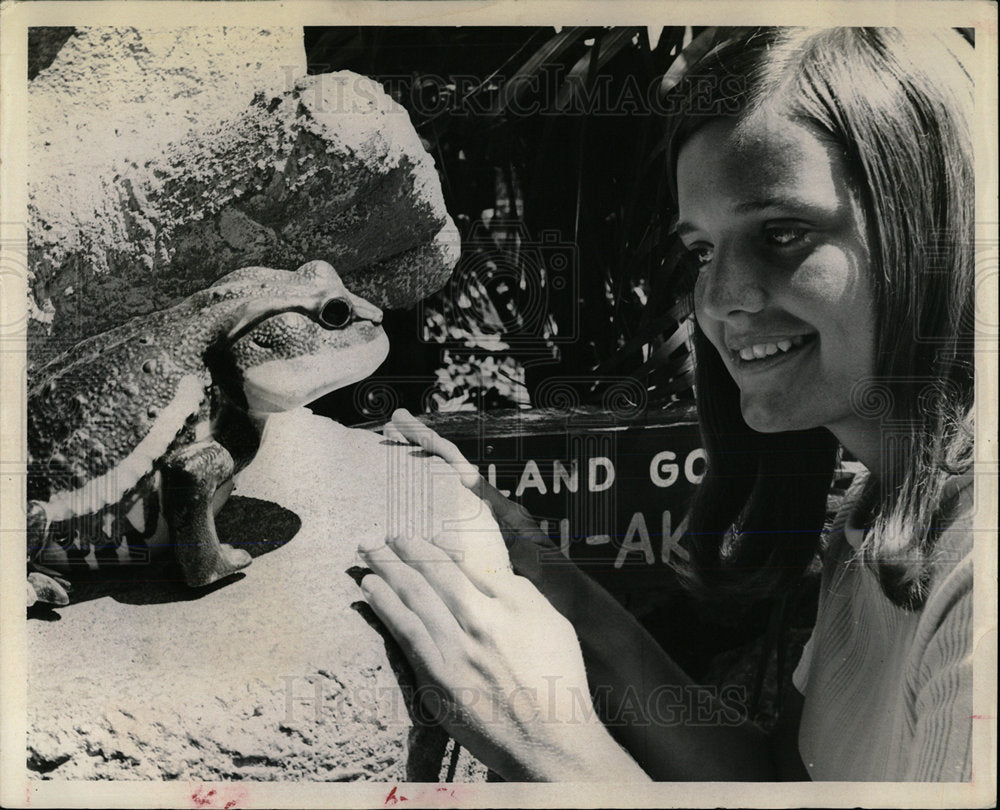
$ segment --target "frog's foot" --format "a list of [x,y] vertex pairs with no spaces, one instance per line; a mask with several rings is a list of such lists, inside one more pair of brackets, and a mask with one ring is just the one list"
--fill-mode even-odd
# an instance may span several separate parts
[[30,607],[37,602],[58,606],[64,606],[69,603],[68,584],[54,577],[36,571],[28,572],[27,581],[27,606]]
[[253,559],[246,551],[219,542],[215,528],[213,502],[214,493],[232,478],[234,466],[233,459],[225,448],[214,440],[182,448],[167,458],[163,470],[164,515],[169,528],[172,543],[186,582],[190,587],[202,587],[232,574],[248,566]]

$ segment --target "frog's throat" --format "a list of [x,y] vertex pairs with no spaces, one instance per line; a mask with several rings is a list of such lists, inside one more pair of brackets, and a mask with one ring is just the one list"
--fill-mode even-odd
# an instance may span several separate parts
[[330,392],[351,384],[367,377],[383,362],[389,351],[389,341],[380,328],[374,338],[350,345],[342,346],[325,355],[304,355],[259,363],[243,370],[241,384],[249,412],[253,417],[287,411],[307,404]]
[[91,480],[78,489],[56,493],[42,506],[50,523],[69,519],[77,515],[95,513],[110,504],[116,503],[147,474],[152,471],[155,460],[163,456],[192,413],[196,413],[205,394],[204,383],[194,374],[183,377],[179,382],[173,400],[161,410],[152,428],[130,454],[103,475]]

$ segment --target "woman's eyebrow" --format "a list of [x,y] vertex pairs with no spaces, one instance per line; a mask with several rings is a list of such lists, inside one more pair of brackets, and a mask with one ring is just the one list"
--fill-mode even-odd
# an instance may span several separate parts
[[[731,211],[736,214],[745,214],[773,208],[782,208],[790,210],[809,211],[816,213],[830,213],[831,209],[824,201],[810,200],[792,196],[772,196],[764,198],[745,200],[732,206]],[[676,224],[674,229],[677,235],[682,237],[700,229],[692,223],[680,219]]]
[[739,203],[732,208],[735,213],[748,213],[774,207],[785,207],[789,208],[800,207],[813,207],[807,202],[796,198],[788,197],[770,197],[757,200],[749,200]]
[[685,221],[678,221],[676,224],[674,229],[678,236],[683,236],[688,234],[697,230],[697,227],[692,224]]

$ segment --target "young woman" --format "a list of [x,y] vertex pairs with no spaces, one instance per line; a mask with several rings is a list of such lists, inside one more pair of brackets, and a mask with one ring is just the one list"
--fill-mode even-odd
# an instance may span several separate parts
[[[499,550],[456,548],[454,542],[403,537],[360,550],[373,572],[360,587],[415,666],[429,708],[458,740],[508,780],[699,779],[963,780],[971,777],[973,282],[973,178],[970,136],[972,81],[963,65],[970,48],[958,34],[854,29],[737,31],[696,66],[673,137],[673,175],[679,211],[677,230],[697,267],[695,293],[698,410],[710,466],[692,507],[690,586],[714,598],[752,599],[780,592],[798,578],[817,550],[838,443],[865,465],[824,544],[822,589],[816,627],[794,676],[799,695],[769,738],[721,702],[691,707],[689,679],[614,600],[573,567],[544,565],[546,541],[528,515],[487,486],[454,447],[402,412],[389,430],[447,458],[491,506],[507,537],[513,570],[482,561]],[[631,718],[609,729],[600,717]]]

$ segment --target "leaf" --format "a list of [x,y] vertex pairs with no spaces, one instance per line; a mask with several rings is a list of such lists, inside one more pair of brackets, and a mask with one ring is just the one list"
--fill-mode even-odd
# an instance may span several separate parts
[[633,337],[612,356],[600,364],[594,369],[595,373],[606,373],[620,366],[628,356],[632,354],[651,341],[670,327],[675,327],[671,334],[675,333],[676,329],[680,327],[689,313],[689,308],[687,300],[682,299],[661,316],[647,321]]
[[[640,29],[632,27],[612,29],[600,39],[599,46],[593,48],[576,62],[559,89],[556,100],[556,110],[565,113],[570,107],[573,100],[582,92],[591,85],[592,77],[625,47],[629,45]],[[593,63],[596,55],[596,64]]]
[[671,354],[687,342],[693,332],[693,325],[691,320],[685,320],[677,328],[661,346],[657,348],[643,364],[632,373],[636,375],[645,374],[658,367],[666,365]]
[[709,27],[699,34],[677,57],[662,77],[659,88],[659,93],[661,100],[684,78],[691,66],[698,62],[715,44],[717,29],[713,27]]
[[532,80],[543,66],[558,59],[567,49],[583,37],[589,29],[589,26],[565,28],[541,46],[510,78],[502,88],[495,115],[504,114],[513,104],[520,108],[524,94],[538,87]]
[[666,68],[675,57],[671,56],[675,51],[679,54],[683,47],[684,35],[688,28],[684,26],[670,26],[662,29],[657,45],[653,51],[653,55],[657,62]]
[[689,357],[684,364],[682,372],[677,373],[671,378],[670,382],[658,388],[658,393],[665,395],[668,394],[678,394],[689,391],[693,388],[695,378],[693,357]]

